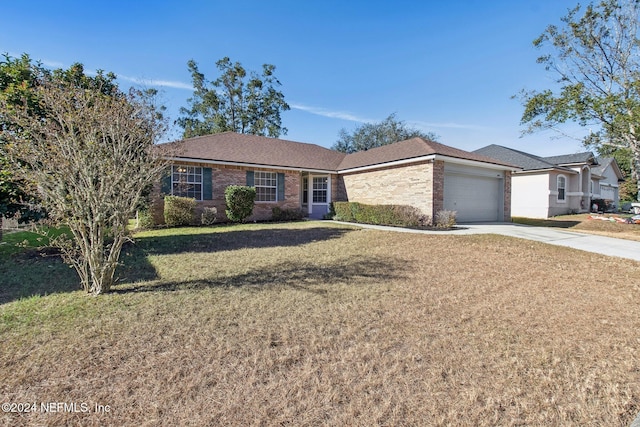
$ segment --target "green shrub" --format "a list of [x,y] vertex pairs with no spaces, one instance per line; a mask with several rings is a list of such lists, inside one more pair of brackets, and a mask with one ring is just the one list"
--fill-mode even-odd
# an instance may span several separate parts
[[155,223],[152,212],[147,209],[144,209],[137,211],[137,216],[136,227],[139,229],[152,229],[155,225]]
[[304,212],[300,209],[282,209],[279,207],[273,207],[272,210],[272,221],[295,221],[300,220],[304,218]]
[[217,216],[217,208],[215,207],[204,207],[203,211],[201,215],[201,224],[207,226],[213,225],[215,223]]
[[242,222],[252,214],[255,202],[256,194],[255,187],[230,185],[225,190],[225,199],[227,208],[225,212],[228,219],[234,222]]
[[430,225],[430,218],[415,207],[406,205],[368,205],[355,202],[335,202],[333,205],[336,220],[369,224],[411,227],[422,227]]
[[334,202],[331,202],[329,205],[329,212],[323,216],[323,219],[328,220],[333,219],[336,217],[336,213],[335,209]]
[[164,201],[164,217],[166,225],[174,227],[190,225],[194,224],[196,201],[194,198],[190,198],[174,196],[165,196]]
[[333,202],[333,206],[335,214],[333,219],[340,221],[353,222],[354,220],[351,210],[350,205],[353,203],[347,202]]
[[436,213],[436,217],[435,226],[438,228],[451,228],[456,225],[456,221],[457,211],[441,210]]

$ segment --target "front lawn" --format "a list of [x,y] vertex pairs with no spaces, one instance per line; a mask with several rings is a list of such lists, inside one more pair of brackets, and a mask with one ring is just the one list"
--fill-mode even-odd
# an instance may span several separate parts
[[513,222],[518,223],[535,226],[564,228],[573,231],[631,240],[640,241],[640,224],[632,224],[620,223],[613,221],[604,221],[600,219],[591,219],[592,216],[601,217],[615,217],[626,218],[632,216],[627,214],[576,214],[574,215],[564,215],[546,219],[518,218],[513,217]]
[[[159,230],[141,233],[123,252],[122,282],[109,294],[94,298],[70,289],[79,286],[73,274],[53,276],[61,262],[24,253],[0,255],[0,288],[9,288],[0,307],[0,403],[75,403],[80,410],[21,414],[0,411],[0,425],[395,425],[491,426],[498,425],[590,425],[627,426],[640,410],[640,274],[639,263],[534,242],[493,235],[419,235],[345,227],[321,222]],[[14,270],[56,293],[35,289],[40,296],[24,298],[8,275]]]

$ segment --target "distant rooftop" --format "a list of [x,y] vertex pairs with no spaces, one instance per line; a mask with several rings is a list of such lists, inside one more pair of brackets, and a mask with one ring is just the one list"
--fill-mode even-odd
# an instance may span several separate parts
[[595,158],[591,152],[587,152],[574,154],[546,157],[540,157],[535,155],[499,145],[492,144],[474,151],[476,153],[491,157],[519,166],[525,171],[556,169],[570,171],[566,165],[585,163],[589,163],[596,164]]
[[563,155],[547,157],[543,158],[548,162],[559,165],[577,164],[584,163],[590,163],[595,164],[596,160],[595,156],[590,152],[582,152],[580,153]]

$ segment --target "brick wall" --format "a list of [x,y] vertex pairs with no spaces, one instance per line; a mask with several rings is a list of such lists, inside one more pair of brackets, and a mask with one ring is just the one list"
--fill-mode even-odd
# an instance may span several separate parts
[[[332,201],[348,201],[369,204],[390,204],[414,206],[433,218],[437,211],[444,209],[444,161],[438,160],[406,165],[401,165],[366,171],[331,176],[331,187]],[[256,202],[253,215],[247,221],[272,219],[272,207],[278,206],[282,209],[301,209],[301,172],[253,168],[236,166],[214,165],[199,163],[184,163],[193,166],[210,167],[212,171],[213,200],[197,202],[196,220],[199,221],[202,209],[208,206],[216,207],[218,211],[218,222],[226,221],[224,191],[228,185],[246,185],[246,170],[263,170],[285,174],[285,200],[280,202]],[[504,221],[511,221],[511,172],[505,172]],[[160,184],[155,189],[153,209],[154,218],[158,224],[163,224],[163,199],[160,195]]]
[[440,160],[436,160],[433,165],[432,173],[433,187],[433,201],[432,210],[430,215],[434,218],[436,213],[444,209],[444,161]]
[[503,220],[507,222],[511,222],[511,181],[512,175],[511,171],[505,171],[504,184],[504,216]]
[[[254,168],[236,166],[218,165],[199,163],[183,163],[190,166],[208,167],[212,169],[212,200],[197,201],[195,220],[199,222],[204,207],[216,207],[218,212],[217,222],[227,221],[225,213],[226,206],[224,192],[229,185],[246,185],[246,174],[247,170],[256,171],[265,171],[285,174],[285,200],[277,202],[256,202],[254,208],[253,215],[246,220],[249,221],[269,220],[272,216],[272,208],[277,206],[283,209],[300,209],[301,201],[300,189],[301,185],[301,172],[292,171]],[[157,185],[154,191],[154,201],[152,205],[154,219],[159,225],[164,223],[163,211],[165,202],[160,194],[160,185]]]
[[335,174],[331,174],[331,202],[336,201],[348,201],[346,198],[346,191],[344,187],[344,182],[342,176]]
[[[367,204],[385,204],[408,205],[414,206],[427,215],[433,216],[434,178],[433,180],[434,165],[430,160],[416,164],[395,166],[386,168],[352,173],[342,175],[341,184],[339,185],[338,200],[345,200]],[[443,185],[441,182],[439,190],[442,194]],[[442,164],[442,176],[444,168]]]

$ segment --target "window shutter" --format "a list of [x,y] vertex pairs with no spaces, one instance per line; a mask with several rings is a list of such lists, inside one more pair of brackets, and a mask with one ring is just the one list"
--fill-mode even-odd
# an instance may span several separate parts
[[161,186],[161,193],[162,193],[166,195],[171,195],[172,193],[171,189],[172,179],[172,169],[170,166],[165,172],[162,177]]
[[212,168],[202,168],[203,174],[203,200],[212,200]]
[[285,174],[283,173],[278,173],[277,176],[277,201],[284,201],[285,197]]
[[254,172],[252,171],[247,171],[246,174],[246,185],[252,187],[254,186]]

